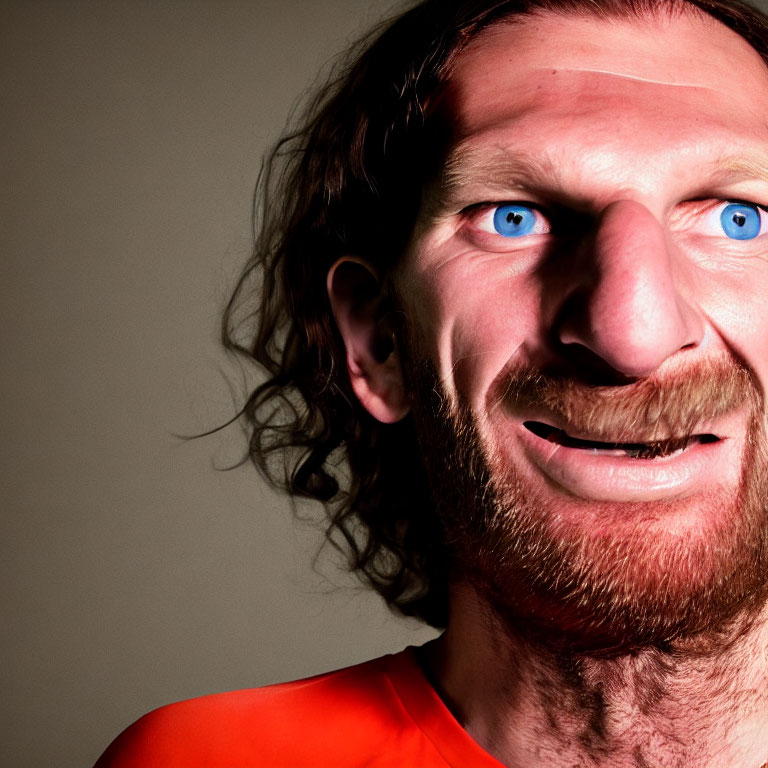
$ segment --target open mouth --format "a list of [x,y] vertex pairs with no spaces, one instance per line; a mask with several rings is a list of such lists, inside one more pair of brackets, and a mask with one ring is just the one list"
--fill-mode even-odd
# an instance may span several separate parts
[[701,444],[718,442],[721,438],[713,434],[707,433],[698,434],[646,443],[636,442],[606,442],[576,438],[569,435],[563,430],[542,422],[534,421],[526,421],[522,424],[531,432],[544,440],[567,447],[581,449],[614,456],[623,454],[632,458],[648,460],[672,456],[681,453],[694,444]]

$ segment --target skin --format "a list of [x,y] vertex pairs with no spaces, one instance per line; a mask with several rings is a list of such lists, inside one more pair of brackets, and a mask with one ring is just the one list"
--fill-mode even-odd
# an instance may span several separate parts
[[[533,450],[523,420],[547,416],[497,407],[493,386],[506,366],[530,364],[580,372],[594,383],[616,386],[684,372],[686,367],[722,357],[739,360],[752,374],[762,395],[768,378],[768,234],[740,242],[724,236],[718,213],[730,199],[768,205],[768,69],[744,40],[711,19],[689,14],[630,23],[569,16],[541,15],[485,31],[460,55],[441,106],[449,115],[454,134],[443,175],[428,193],[408,251],[395,277],[396,290],[450,401],[466,404],[499,474],[513,466],[530,495],[558,511],[559,526],[579,536],[599,536],[603,527],[630,532],[639,526],[639,507],[661,522],[648,531],[661,545],[670,534],[706,537],[722,506],[704,503],[715,494],[734,495],[745,454],[748,413],[738,412],[700,427],[722,438],[701,465],[651,464],[624,472],[618,458],[577,455],[566,467],[556,447],[545,460]],[[564,664],[548,650],[513,635],[493,615],[483,594],[467,585],[455,585],[448,631],[426,652],[426,662],[445,701],[472,737],[507,766],[695,766],[703,768],[757,768],[768,760],[768,622],[763,611],[732,644],[709,653],[681,641],[672,664],[650,648],[610,659],[579,658]],[[349,298],[356,286],[377,278],[361,260],[343,259],[328,276],[335,318],[346,343],[351,381],[361,402],[381,421],[399,420],[409,407],[395,352],[384,359],[374,353],[388,330],[374,304],[362,308]],[[494,204],[522,201],[538,210],[536,232],[520,238],[502,238],[492,227]],[[565,238],[555,223],[563,211],[583,222],[582,236]],[[595,439],[574,424],[556,424],[578,438]]]

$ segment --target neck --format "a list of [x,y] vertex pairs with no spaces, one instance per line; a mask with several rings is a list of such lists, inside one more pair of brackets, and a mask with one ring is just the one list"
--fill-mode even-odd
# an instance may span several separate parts
[[671,650],[643,649],[608,659],[573,653],[565,654],[513,635],[492,618],[492,612],[472,589],[459,587],[452,596],[450,625],[444,635],[425,650],[425,661],[446,704],[473,738],[509,768],[556,768],[575,765],[605,768],[696,766],[700,768],[760,768],[768,759],[768,613],[764,612],[731,642],[703,652],[701,637],[687,648],[682,642]]

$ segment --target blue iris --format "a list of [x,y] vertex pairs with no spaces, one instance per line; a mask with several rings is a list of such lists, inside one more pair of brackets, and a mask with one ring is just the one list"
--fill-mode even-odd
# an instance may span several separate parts
[[518,237],[529,234],[532,232],[536,224],[536,216],[534,212],[530,207],[518,204],[505,204],[498,206],[494,213],[493,222],[496,232],[505,237]]
[[728,237],[739,240],[753,239],[760,233],[761,223],[760,213],[756,205],[745,203],[730,203],[723,208],[720,219],[723,230]]

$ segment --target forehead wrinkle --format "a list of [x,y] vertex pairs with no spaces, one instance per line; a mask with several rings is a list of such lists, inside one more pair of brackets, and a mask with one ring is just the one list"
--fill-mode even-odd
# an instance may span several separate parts
[[534,71],[543,72],[551,72],[555,70],[559,73],[563,72],[572,73],[585,73],[617,78],[650,84],[674,87],[698,89],[706,91],[719,91],[716,88],[698,83],[688,82],[677,82],[672,80],[651,78],[629,73],[589,67],[575,67],[571,66],[565,67],[537,67]]

